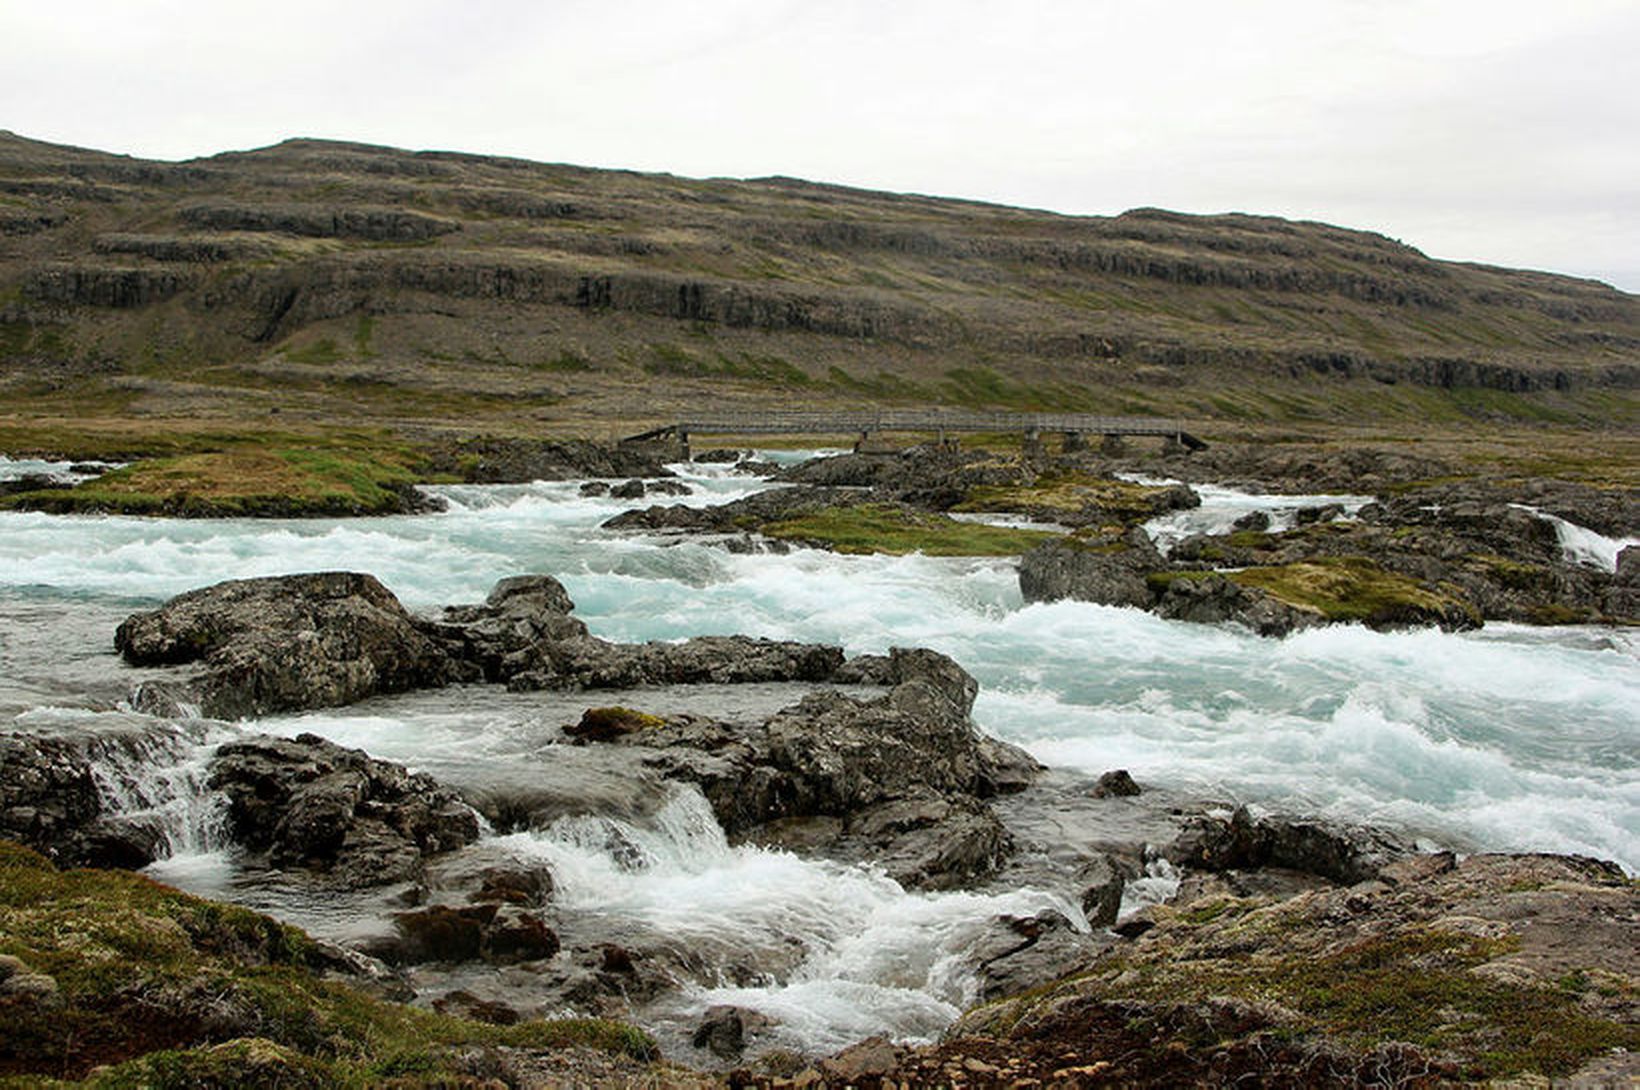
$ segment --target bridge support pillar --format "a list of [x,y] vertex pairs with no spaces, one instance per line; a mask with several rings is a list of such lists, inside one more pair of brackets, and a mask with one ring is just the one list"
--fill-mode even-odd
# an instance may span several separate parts
[[1188,453],[1188,449],[1177,435],[1169,435],[1164,439],[1162,451],[1165,456],[1179,455]]
[[1078,453],[1087,449],[1088,445],[1084,433],[1073,431],[1065,431],[1063,435],[1061,449],[1062,453],[1067,454]]
[[1127,445],[1122,436],[1113,434],[1108,434],[1102,437],[1100,448],[1100,453],[1108,457],[1121,457],[1127,453]]
[[1046,448],[1039,431],[1034,428],[1025,430],[1022,442],[1022,456],[1027,460],[1040,460],[1046,457]]

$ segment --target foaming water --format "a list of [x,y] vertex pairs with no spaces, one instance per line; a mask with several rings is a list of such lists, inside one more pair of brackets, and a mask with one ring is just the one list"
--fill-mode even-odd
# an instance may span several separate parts
[[[1023,604],[1011,560],[839,556],[820,552],[738,555],[694,541],[616,534],[598,527],[627,503],[582,495],[575,481],[505,486],[443,486],[451,510],[430,516],[334,521],[180,521],[0,514],[0,585],[34,596],[147,602],[221,578],[343,567],[372,571],[414,609],[480,599],[497,578],[526,571],[550,571],[564,582],[594,633],[615,640],[644,640],[731,633],[837,643],[852,653],[923,644],[951,654],[982,681],[977,717],[993,732],[1027,746],[1043,760],[1095,772],[1123,765],[1139,776],[1233,793],[1246,799],[1398,824],[1436,840],[1480,847],[1573,850],[1640,865],[1640,668],[1635,636],[1623,630],[1531,629],[1501,625],[1462,635],[1430,631],[1382,634],[1351,626],[1318,629],[1273,642],[1230,628],[1173,623],[1136,611],[1074,603]],[[679,466],[694,495],[660,502],[713,503],[769,486],[724,466]],[[1215,520],[1273,500],[1293,506],[1350,497],[1258,497],[1206,489]],[[401,758],[391,714],[373,737],[353,742]],[[482,750],[486,734],[480,712],[462,744]]]
[[592,817],[563,818],[543,832],[515,834],[495,842],[519,858],[546,862],[555,877],[555,902],[566,935],[616,936],[643,949],[659,944],[683,950],[698,968],[691,984],[650,1012],[650,1022],[661,1032],[684,1038],[708,1006],[726,1002],[760,1011],[775,1022],[767,1044],[823,1053],[875,1032],[910,1040],[929,1040],[977,996],[976,967],[962,956],[994,916],[1056,910],[1083,928],[1080,910],[1059,896],[1027,889],[1001,894],[911,893],[873,869],[802,859],[784,851],[729,845],[704,799],[692,788],[676,789],[648,822]]
[[1607,571],[1615,571],[1620,553],[1627,548],[1640,545],[1640,537],[1611,537],[1559,517],[1530,508],[1526,508],[1554,525],[1559,543],[1567,557],[1577,563],[1586,564]]
[[[175,520],[115,516],[65,517],[38,513],[0,512],[0,586],[50,588],[61,592],[105,594],[156,600],[217,580],[335,569],[366,570],[383,580],[411,609],[481,599],[497,579],[524,571],[630,571],[641,578],[654,569],[651,546],[598,531],[598,524],[633,505],[631,501],[578,495],[579,482],[538,482],[524,485],[430,487],[428,491],[447,500],[450,510],[434,515],[325,520]],[[675,466],[693,494],[650,501],[699,505],[723,502],[770,487],[766,482],[717,467]]]
[[222,738],[198,722],[159,721],[125,712],[43,706],[15,716],[8,729],[24,735],[40,731],[54,738],[75,737],[84,751],[86,767],[103,810],[127,824],[146,830],[163,856],[186,856],[215,852],[227,843],[224,799],[205,790],[207,762]]
[[[1173,545],[1194,534],[1223,534],[1232,530],[1236,521],[1248,515],[1261,512],[1269,516],[1271,532],[1293,528],[1300,508],[1335,505],[1343,508],[1345,515],[1353,516],[1373,498],[1366,496],[1347,494],[1311,494],[1301,495],[1253,493],[1212,485],[1199,484],[1191,486],[1201,499],[1200,507],[1176,511],[1149,521],[1143,527],[1164,553]],[[1172,483],[1176,482],[1140,479],[1139,483]]]

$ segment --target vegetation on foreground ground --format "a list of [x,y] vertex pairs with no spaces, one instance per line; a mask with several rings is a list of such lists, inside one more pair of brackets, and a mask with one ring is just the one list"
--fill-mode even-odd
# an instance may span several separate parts
[[486,1050],[589,1048],[642,1064],[657,1056],[653,1040],[630,1026],[594,1019],[529,1021],[505,1027],[472,1022],[375,998],[323,971],[340,965],[339,957],[297,930],[253,911],[186,895],[130,872],[86,870],[61,871],[29,849],[0,840],[0,1085],[39,1086],[55,1079],[95,1086],[192,1086],[365,1087],[393,1080],[405,1087],[458,1085],[463,1076],[484,1075]]

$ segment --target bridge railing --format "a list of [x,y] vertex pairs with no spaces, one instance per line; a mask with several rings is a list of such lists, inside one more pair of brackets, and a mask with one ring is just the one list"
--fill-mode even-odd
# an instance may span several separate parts
[[1111,417],[1082,414],[1022,413],[999,412],[989,413],[886,410],[830,413],[781,412],[703,415],[682,418],[669,429],[686,433],[756,434],[834,432],[929,431],[1028,431],[1160,435],[1176,434],[1187,429],[1182,421],[1157,418]]

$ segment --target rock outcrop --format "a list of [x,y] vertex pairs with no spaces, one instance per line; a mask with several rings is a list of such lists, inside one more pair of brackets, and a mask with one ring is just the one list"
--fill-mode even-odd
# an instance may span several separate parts
[[115,646],[131,665],[203,664],[190,683],[206,716],[229,719],[280,711],[344,704],[372,695],[445,684],[451,675],[447,656],[384,586],[371,575],[347,572],[319,573],[230,581],[177,596],[160,609],[134,614],[115,631]]
[[407,881],[419,875],[423,858],[467,845],[479,837],[478,815],[455,795],[424,774],[411,774],[399,765],[370,758],[361,751],[346,749],[308,733],[289,740],[265,736],[221,745],[211,763],[208,784],[227,795],[230,829],[235,839],[250,850],[264,853],[273,865],[323,871],[339,884],[358,887]]
[[548,575],[510,577],[499,582],[483,604],[448,608],[437,621],[413,616],[374,577],[359,573],[332,572],[231,581],[178,596],[159,609],[131,615],[116,631],[115,645],[133,666],[200,666],[187,677],[159,677],[140,684],[132,706],[154,714],[235,718],[350,703],[375,695],[443,685],[453,681],[503,683],[516,690],[621,688],[662,684],[827,681],[845,662],[839,647],[733,636],[698,637],[676,643],[618,644],[589,636],[584,624],[570,615],[574,604],[560,583]]
[[1010,852],[1009,835],[984,800],[1026,788],[1040,767],[1019,749],[983,735],[969,718],[977,683],[950,659],[933,651],[894,649],[883,667],[890,689],[880,698],[861,700],[833,691],[819,691],[754,727],[680,717],[597,734],[608,742],[656,751],[644,763],[667,777],[698,785],[731,836],[877,863],[900,881],[927,889],[965,885],[993,871]]

